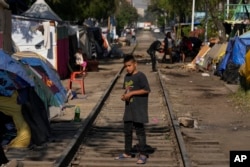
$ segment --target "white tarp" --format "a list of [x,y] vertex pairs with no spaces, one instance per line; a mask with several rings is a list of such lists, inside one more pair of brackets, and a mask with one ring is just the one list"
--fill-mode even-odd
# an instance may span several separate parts
[[45,58],[53,65],[55,69],[57,69],[57,65],[56,46],[57,45],[56,38],[56,30],[55,26],[51,26],[48,21],[43,21],[36,19],[34,19],[23,17],[12,15],[12,39],[17,47],[19,52],[20,51],[32,51],[37,53],[41,55]]
[[22,16],[30,17],[35,18],[51,20],[56,21],[62,21],[62,19],[55,13],[54,12],[48,5],[44,0],[36,0],[36,1],[28,10],[23,13],[22,12]]

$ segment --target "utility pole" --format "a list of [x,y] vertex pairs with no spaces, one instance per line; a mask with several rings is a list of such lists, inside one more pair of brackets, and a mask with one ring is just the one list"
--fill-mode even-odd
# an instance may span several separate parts
[[193,0],[192,11],[192,18],[191,27],[191,31],[195,30],[194,29],[194,20],[195,6],[195,0]]
[[204,41],[206,44],[208,40],[207,37],[208,23],[208,13],[207,4],[205,4],[205,13],[206,11],[205,16],[205,30],[204,37]]
[[226,14],[228,20],[229,18],[229,0],[227,0],[227,16]]

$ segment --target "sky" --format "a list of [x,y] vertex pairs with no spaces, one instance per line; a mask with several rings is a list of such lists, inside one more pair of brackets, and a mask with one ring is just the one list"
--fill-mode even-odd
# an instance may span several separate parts
[[146,9],[149,1],[151,0],[133,0],[134,7],[139,8],[141,8]]

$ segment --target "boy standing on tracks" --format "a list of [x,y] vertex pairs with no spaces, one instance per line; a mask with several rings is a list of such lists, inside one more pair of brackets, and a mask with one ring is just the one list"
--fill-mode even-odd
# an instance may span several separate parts
[[148,96],[150,89],[147,78],[143,72],[137,70],[137,63],[133,55],[128,55],[124,57],[124,65],[127,72],[124,79],[123,87],[125,90],[124,94],[121,96],[121,100],[125,101],[125,110],[123,119],[124,123],[125,147],[125,152],[121,154],[115,158],[117,160],[129,158],[132,158],[133,156],[131,152],[132,150],[132,140],[133,128],[135,128],[136,134],[138,141],[138,149],[139,153],[138,157],[137,164],[145,164],[147,159],[146,146],[146,136],[145,132],[144,123],[148,123]]

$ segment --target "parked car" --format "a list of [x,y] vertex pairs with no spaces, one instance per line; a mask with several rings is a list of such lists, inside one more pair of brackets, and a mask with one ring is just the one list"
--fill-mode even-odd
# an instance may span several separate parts
[[144,31],[150,30],[151,29],[150,25],[146,25],[148,26],[144,26]]
[[160,33],[160,28],[154,28],[153,31],[155,33]]

